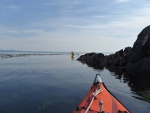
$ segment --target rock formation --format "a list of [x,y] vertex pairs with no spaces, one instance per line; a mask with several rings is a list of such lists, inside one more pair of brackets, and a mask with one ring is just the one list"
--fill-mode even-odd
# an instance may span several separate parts
[[133,46],[132,52],[130,56],[128,56],[127,61],[128,63],[126,67],[127,72],[132,75],[142,77],[150,77],[150,26],[146,26],[148,27],[144,28],[138,36],[136,41],[135,42]]
[[124,72],[131,76],[141,78],[145,78],[149,77],[150,78],[150,41],[150,26],[146,26],[148,27],[144,28],[138,36],[137,39],[134,44],[132,48],[130,47],[126,47],[124,50],[122,49],[116,52],[115,54],[105,55],[102,53],[88,53],[79,57],[77,60],[82,61],[80,62],[85,63],[90,66],[95,68],[102,69],[105,67],[113,71],[118,70],[123,73]]

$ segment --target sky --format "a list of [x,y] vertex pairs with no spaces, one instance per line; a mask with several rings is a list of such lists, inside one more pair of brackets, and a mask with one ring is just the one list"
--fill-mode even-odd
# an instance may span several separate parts
[[0,0],[0,50],[19,50],[42,51],[53,51],[68,52],[72,51],[79,52],[114,52],[129,46],[132,47],[140,31],[150,24],[150,4],[149,0]]

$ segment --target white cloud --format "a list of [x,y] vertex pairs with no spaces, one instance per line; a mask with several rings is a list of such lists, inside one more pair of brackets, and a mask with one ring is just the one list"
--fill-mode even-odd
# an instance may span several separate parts
[[116,2],[120,3],[129,2],[131,0],[116,0]]
[[39,28],[40,29],[19,29],[15,28],[17,29],[2,27],[4,26],[0,26],[0,33],[3,34],[13,34],[11,35],[16,34],[23,34],[21,33],[26,34],[43,34],[47,32],[43,30]]
[[[100,52],[104,51],[113,52],[128,46],[132,46],[137,37],[138,33],[145,27],[149,25],[150,13],[150,9],[149,5],[146,5],[141,8],[133,10],[127,13],[129,14],[124,14],[116,16],[110,15],[104,16],[106,15],[94,15],[90,18],[72,17],[61,17],[53,19],[54,18],[50,18],[37,23],[33,23],[30,29],[30,26],[21,29],[17,28],[13,29],[9,28],[10,29],[4,29],[4,27],[0,27],[0,33],[3,34],[4,39],[1,39],[0,44],[0,48],[4,48],[7,44],[10,48],[19,49],[30,50],[32,47],[32,50],[43,50],[66,51],[85,51],[90,52],[94,51],[96,52]],[[29,34],[24,38],[19,38],[20,35],[16,37],[18,35],[11,35],[11,37],[8,41],[8,35],[5,35],[8,33],[13,34]],[[108,21],[104,22],[105,19],[108,19]],[[125,1],[126,0],[122,0],[122,2]],[[46,30],[43,29],[48,29]]]
[[9,5],[8,8],[16,10],[17,9],[19,9],[19,6],[15,5]]
[[21,30],[20,33],[26,33],[29,34],[27,33],[36,34],[45,33],[45,31],[40,29],[24,29],[26,30]]

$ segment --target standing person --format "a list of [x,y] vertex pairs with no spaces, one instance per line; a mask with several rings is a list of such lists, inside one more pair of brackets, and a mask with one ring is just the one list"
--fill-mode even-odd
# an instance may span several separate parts
[[74,59],[74,55],[75,55],[73,51],[72,50],[71,55],[72,59]]

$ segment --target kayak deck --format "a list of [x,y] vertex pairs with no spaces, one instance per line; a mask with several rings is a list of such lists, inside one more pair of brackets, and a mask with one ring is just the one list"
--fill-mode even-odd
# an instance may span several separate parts
[[99,75],[98,76],[97,74],[94,82],[88,94],[82,102],[80,103],[79,107],[78,107],[72,112],[75,113],[130,113],[124,105],[110,93],[102,81]]

